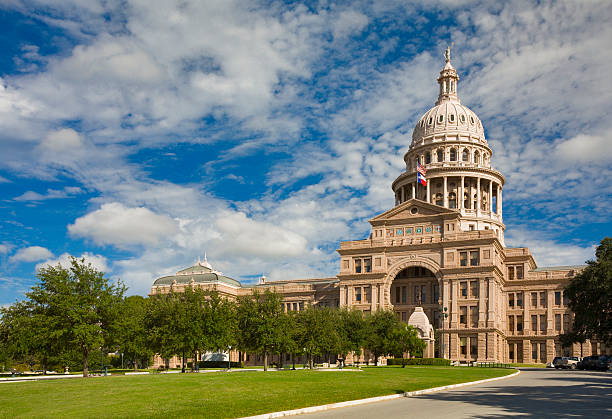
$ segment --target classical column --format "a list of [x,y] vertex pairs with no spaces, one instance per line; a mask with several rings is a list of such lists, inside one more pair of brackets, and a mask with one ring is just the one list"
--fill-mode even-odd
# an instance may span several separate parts
[[411,183],[412,197],[412,199],[416,199],[415,188],[415,183]]
[[489,289],[488,296],[488,304],[487,323],[487,327],[495,327],[495,299],[494,280],[491,278],[487,278],[488,285]]
[[488,199],[489,209],[489,213],[492,213],[492,205],[493,201],[492,198],[492,180],[489,180],[489,195]]
[[485,302],[486,288],[486,278],[481,278],[477,281],[479,281],[479,303],[478,326],[479,328],[486,327],[486,309],[485,305],[486,301]]
[[448,195],[447,180],[447,176],[444,176],[443,179],[444,180],[443,187],[443,206],[446,208],[450,207],[449,206]]
[[346,305],[346,286],[342,285],[340,287],[340,307],[342,307]]
[[426,202],[430,203],[430,187],[431,179],[428,179],[426,185]]
[[373,284],[371,287],[371,310],[373,313],[376,309],[377,299],[377,292],[378,288],[377,286]]
[[459,195],[458,200],[459,198],[458,207],[459,209],[463,209],[464,205],[464,176],[461,176],[460,197]]
[[498,213],[501,218],[502,215],[503,208],[502,203],[502,199],[503,191],[501,187],[501,185],[499,185],[498,188],[499,188],[498,197]]
[[476,207],[477,212],[477,216],[480,216],[481,208],[481,179],[479,176],[477,179],[477,209]]

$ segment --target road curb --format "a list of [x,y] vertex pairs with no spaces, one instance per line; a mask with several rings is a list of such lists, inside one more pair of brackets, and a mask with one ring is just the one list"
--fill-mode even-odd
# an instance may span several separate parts
[[414,391],[397,394],[369,398],[328,404],[303,408],[281,411],[246,417],[241,419],[266,419],[297,415],[325,411],[340,408],[396,399],[403,397],[411,397],[472,385],[495,381],[510,378],[520,374],[520,370],[517,370],[515,373],[505,376],[462,383]]

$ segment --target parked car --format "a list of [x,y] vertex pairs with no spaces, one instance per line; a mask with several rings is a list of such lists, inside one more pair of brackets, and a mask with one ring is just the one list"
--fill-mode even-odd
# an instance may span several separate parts
[[577,368],[577,364],[583,359],[579,357],[570,356],[572,357],[564,357],[560,360],[556,366],[556,368],[571,369],[575,369]]
[[560,362],[563,360],[563,357],[555,357],[552,362],[552,367],[557,368],[558,370]]
[[609,369],[611,361],[611,357],[604,355],[593,355],[584,358],[577,366],[577,368],[585,370],[596,370],[605,371]]

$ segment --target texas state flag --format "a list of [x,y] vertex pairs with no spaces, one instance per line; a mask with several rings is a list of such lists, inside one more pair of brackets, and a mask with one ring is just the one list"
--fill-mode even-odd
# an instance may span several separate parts
[[417,162],[417,182],[423,185],[424,186],[426,186],[427,182],[425,174],[426,174],[426,170],[424,166]]
[[424,186],[428,185],[427,184],[427,181],[425,176],[417,172],[417,182],[418,182]]

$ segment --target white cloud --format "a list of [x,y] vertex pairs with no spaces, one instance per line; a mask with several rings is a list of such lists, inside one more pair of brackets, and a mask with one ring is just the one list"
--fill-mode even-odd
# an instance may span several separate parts
[[346,10],[339,13],[337,17],[334,19],[333,28],[333,34],[335,38],[343,38],[352,34],[361,32],[368,24],[368,16],[353,10]]
[[10,253],[15,246],[9,243],[1,243],[0,246],[0,254],[6,254]]
[[9,258],[9,262],[33,262],[53,257],[53,253],[47,249],[43,247],[39,246],[32,246],[28,247],[19,249],[16,253]]
[[55,152],[63,152],[78,149],[82,146],[82,138],[76,131],[70,128],[64,128],[49,133],[41,143],[43,149]]
[[555,152],[560,159],[565,162],[596,163],[605,163],[607,166],[612,160],[612,137],[587,135],[580,134],[572,138],[558,143],[555,148]]
[[71,197],[75,195],[80,194],[84,192],[82,188],[78,187],[66,187],[61,190],[47,189],[47,192],[43,194],[38,193],[34,191],[28,191],[17,197],[12,200],[16,201],[42,201],[52,199],[59,199]]
[[[110,271],[107,258],[101,255],[97,255],[89,252],[86,252],[77,257],[75,256],[78,260],[85,259],[85,263],[90,263],[93,267],[99,271],[106,273]],[[53,259],[49,259],[36,265],[36,270],[40,269],[47,266],[55,266],[60,265],[67,270],[71,265],[71,257],[73,256],[67,253],[63,253],[57,258]]]
[[72,236],[88,238],[99,244],[109,244],[119,246],[123,246],[136,244],[151,245],[157,244],[160,239],[166,238],[178,232],[178,228],[175,221],[164,215],[159,215],[144,207],[132,208],[127,207],[120,203],[115,202],[101,205],[101,208],[75,220],[74,224],[68,225],[68,231]]

